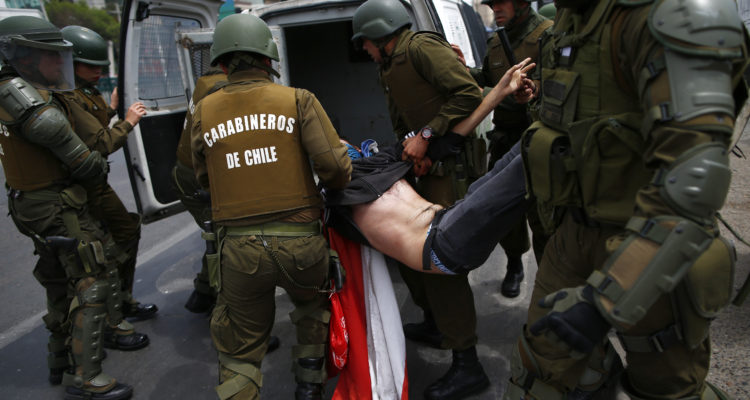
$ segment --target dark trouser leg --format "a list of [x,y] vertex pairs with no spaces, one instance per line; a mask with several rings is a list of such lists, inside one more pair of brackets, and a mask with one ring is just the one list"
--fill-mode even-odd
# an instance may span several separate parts
[[68,319],[68,313],[72,296],[72,291],[68,285],[68,280],[64,269],[55,256],[40,246],[36,246],[40,257],[34,269],[34,275],[37,280],[45,289],[47,301],[47,314],[42,318],[50,334],[48,345],[48,367],[50,371],[49,379],[50,383],[56,385],[62,382],[63,372],[70,367],[68,343],[70,323]]
[[[201,229],[205,229],[204,222],[211,220],[210,208],[210,204],[198,198],[195,194],[201,188],[195,177],[194,171],[178,162],[172,172],[173,184],[179,199],[194,219],[196,223]],[[210,287],[206,259],[204,253],[200,270],[194,279],[194,290],[185,304],[185,308],[194,313],[203,313],[209,311],[216,301],[216,292]]]
[[523,215],[527,206],[524,198],[526,193],[521,157],[510,153],[498,162],[493,170],[472,184],[466,197],[450,209],[446,211],[437,228],[432,246],[433,250],[444,264],[472,269],[484,263],[496,246],[499,239],[507,234]]

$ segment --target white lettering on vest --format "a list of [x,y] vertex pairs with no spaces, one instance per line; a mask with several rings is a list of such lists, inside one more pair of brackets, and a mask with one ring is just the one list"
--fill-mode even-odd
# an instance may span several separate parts
[[276,150],[276,146],[272,146],[268,147],[258,148],[252,149],[248,149],[244,151],[245,165],[250,166],[268,163],[274,163],[278,161]]
[[[241,117],[238,117],[234,119],[236,133],[240,133],[244,131],[244,129],[243,122]],[[246,115],[245,118],[247,118]]]
[[233,120],[229,119],[226,124],[227,126],[227,135],[232,135],[236,133],[235,128],[233,124]]
[[[269,114],[249,114],[238,117],[231,118],[223,122],[218,124],[203,134],[203,138],[209,148],[222,139],[238,133],[253,133],[253,131],[273,131],[293,133],[295,128],[296,119],[285,115]],[[259,161],[255,160],[256,164]]]
[[240,166],[239,154],[238,152],[234,152],[232,153],[227,153],[226,155],[227,165],[228,169],[232,169]]
[[288,122],[286,132],[291,134],[292,133],[294,128],[295,119],[290,117],[289,119],[288,117]]

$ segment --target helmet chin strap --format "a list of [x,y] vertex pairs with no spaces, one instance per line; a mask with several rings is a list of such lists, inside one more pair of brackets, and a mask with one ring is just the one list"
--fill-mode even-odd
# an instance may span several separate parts
[[232,74],[236,70],[239,65],[241,61],[243,61],[253,67],[261,69],[277,77],[280,77],[280,74],[272,68],[265,64],[259,60],[246,53],[235,53],[230,62],[227,66],[227,75]]

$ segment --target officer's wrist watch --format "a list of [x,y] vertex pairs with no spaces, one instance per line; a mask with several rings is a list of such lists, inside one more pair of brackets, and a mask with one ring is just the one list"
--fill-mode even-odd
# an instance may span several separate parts
[[429,142],[434,137],[432,128],[428,127],[430,126],[425,126],[420,132],[420,136],[425,140]]

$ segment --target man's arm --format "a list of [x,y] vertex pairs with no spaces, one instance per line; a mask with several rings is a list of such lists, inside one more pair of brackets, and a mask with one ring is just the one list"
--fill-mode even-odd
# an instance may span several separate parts
[[347,154],[347,147],[341,143],[337,134],[324,109],[315,96],[307,90],[297,88],[296,93],[298,113],[300,117],[300,132],[302,144],[312,163],[314,169],[324,186],[334,189],[343,189],[350,180],[352,170],[351,161]]
[[436,135],[440,136],[461,120],[471,114],[482,101],[482,93],[475,81],[458,59],[451,47],[427,35],[417,35],[409,47],[410,56],[413,64],[418,73],[446,98],[446,102],[434,118],[427,123],[433,130]]

